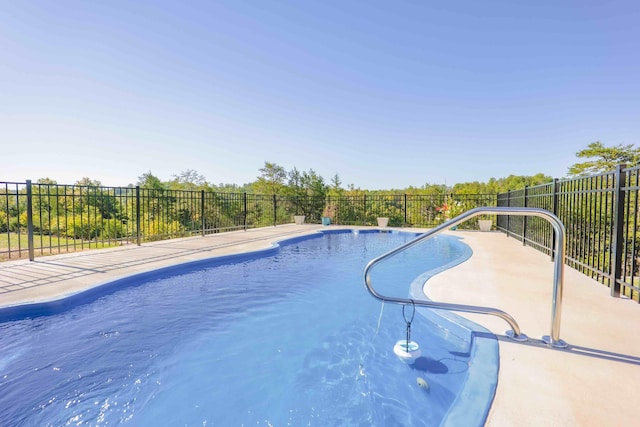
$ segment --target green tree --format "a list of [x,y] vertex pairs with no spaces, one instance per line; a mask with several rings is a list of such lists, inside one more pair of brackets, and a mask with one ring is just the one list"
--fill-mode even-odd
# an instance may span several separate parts
[[421,187],[417,188],[410,186],[406,191],[407,194],[418,195],[442,195],[447,193],[450,189],[446,185],[440,184],[432,184],[426,183]]
[[229,193],[242,193],[246,192],[249,193],[253,193],[252,189],[252,185],[248,184],[241,185],[230,183],[224,183],[220,182],[214,189],[216,192]]
[[169,184],[169,189],[182,190],[199,190],[204,188],[208,186],[206,179],[203,175],[192,169],[188,169],[176,175],[173,175],[173,180]]
[[136,184],[142,188],[159,189],[163,189],[164,185],[160,179],[154,175],[149,171],[145,173],[138,177],[138,180]]
[[97,209],[99,210],[103,218],[111,218],[115,216],[118,210],[117,203],[114,197],[102,189],[102,183],[98,180],[92,180],[88,177],[84,177],[80,180],[76,181],[74,191],[83,197],[79,198],[80,203],[76,204],[76,211],[81,212],[84,210],[88,212],[88,208],[93,208],[94,215]]
[[330,185],[328,191],[328,195],[338,197],[343,195],[345,190],[342,187],[342,183],[340,179],[338,174],[336,173],[331,179]]
[[83,178],[77,181],[76,181],[74,185],[78,186],[93,187],[98,187],[102,186],[102,183],[98,180],[91,180],[91,179],[87,177],[83,177]]
[[622,145],[622,144],[609,147],[604,146],[601,142],[597,141],[590,144],[584,149],[575,154],[578,158],[592,159],[581,163],[577,163],[569,167],[568,174],[571,176],[577,176],[595,174],[614,170],[618,164],[624,163],[628,166],[637,166],[640,162],[640,148],[635,148],[634,144]]
[[255,193],[268,195],[279,194],[282,192],[287,178],[287,172],[282,166],[269,162],[265,161],[264,167],[259,169],[260,174],[253,186]]
[[288,184],[284,190],[287,196],[294,196],[298,205],[296,211],[306,216],[310,219],[319,219],[322,213],[328,189],[323,177],[319,175],[312,169],[308,171],[301,172],[294,167],[288,174]]
[[329,188],[326,184],[323,177],[319,175],[312,169],[308,171],[300,172],[295,167],[288,173],[288,178],[287,193],[291,195],[302,197],[309,197],[324,198],[326,195]]
[[532,176],[512,175],[501,178],[491,178],[487,183],[481,183],[476,181],[456,184],[451,188],[451,193],[456,194],[493,194],[505,192],[509,190],[515,190],[547,183],[553,181],[553,178],[540,173]]
[[54,180],[47,177],[45,178],[39,178],[37,181],[38,184],[44,184],[53,185],[57,185],[57,182]]

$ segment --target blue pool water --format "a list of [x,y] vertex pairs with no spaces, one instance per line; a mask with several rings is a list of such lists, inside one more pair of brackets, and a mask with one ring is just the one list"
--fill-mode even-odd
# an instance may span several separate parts
[[[415,237],[408,233],[350,232],[329,232],[283,242],[277,248],[257,253],[200,262],[125,279],[68,303],[27,308],[22,312],[0,313],[0,377],[0,426],[126,425],[139,426],[352,426],[440,426],[462,393],[475,357],[467,334],[454,326],[436,325],[429,315],[417,315],[412,325],[412,338],[420,343],[424,354],[413,367],[400,362],[393,354],[393,344],[406,335],[401,306],[382,304],[367,293],[362,282],[363,268],[369,260]],[[462,257],[466,250],[452,238],[440,237],[421,244],[377,267],[372,274],[376,288],[383,293],[407,297],[410,283],[427,271],[437,269]],[[487,413],[466,417],[465,425],[481,425]],[[417,386],[419,376],[429,383],[428,391]]]

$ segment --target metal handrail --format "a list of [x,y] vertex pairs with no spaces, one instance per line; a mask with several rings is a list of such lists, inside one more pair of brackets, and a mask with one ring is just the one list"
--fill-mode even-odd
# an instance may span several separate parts
[[543,218],[551,223],[556,237],[555,241],[554,280],[552,302],[551,329],[550,336],[543,336],[543,340],[548,344],[554,347],[564,348],[568,344],[559,338],[560,332],[564,272],[565,244],[566,232],[563,224],[558,217],[546,210],[538,208],[512,207],[478,207],[470,210],[428,231],[414,239],[370,261],[364,269],[364,279],[367,289],[374,297],[383,301],[404,304],[414,304],[420,306],[453,311],[494,315],[506,321],[513,330],[506,333],[515,340],[527,340],[526,335],[522,334],[518,324],[512,316],[501,310],[488,307],[474,306],[385,296],[377,292],[371,284],[371,271],[377,264],[446,230],[479,215],[493,215],[534,216]]

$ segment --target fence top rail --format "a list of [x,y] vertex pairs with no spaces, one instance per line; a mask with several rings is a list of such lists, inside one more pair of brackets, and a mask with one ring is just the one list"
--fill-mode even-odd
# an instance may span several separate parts
[[[616,171],[614,169],[613,171],[601,172],[601,173],[586,175],[582,175],[571,178],[566,178],[556,180],[558,184],[562,184],[569,183],[574,181],[578,181],[603,177],[611,177],[615,176]],[[552,182],[548,184],[554,184]]]
[[[574,177],[573,178],[555,179],[552,181],[545,183],[526,187],[527,191],[529,191],[553,186],[555,184],[561,186],[579,181],[590,179],[589,180],[602,177],[611,178],[615,175],[615,171],[609,171],[607,172],[602,172],[597,174],[580,176]],[[524,190],[526,188],[522,188],[518,189],[514,189],[506,191],[507,192],[498,193],[498,197],[502,197],[509,193],[512,197],[513,194]],[[627,169],[623,169],[624,172],[640,169],[640,165]]]
[[640,170],[640,165],[630,167],[621,169],[625,172],[630,172],[638,170]]
[[102,190],[111,190],[130,191],[135,190],[135,187],[106,186],[100,185],[101,186],[89,185],[68,184],[40,183],[32,183],[31,186],[34,187],[57,187],[77,189]]
[[20,185],[25,186],[28,184],[25,182],[20,182],[4,181],[0,181],[0,185]]
[[[255,196],[274,197],[296,199],[338,199],[361,198],[365,196],[368,198],[389,197],[461,197],[475,198],[484,197],[496,197],[499,193],[481,193],[467,194],[451,192],[449,193],[427,194],[413,194],[405,192],[397,193],[366,193],[358,195],[331,195],[323,196],[301,195],[275,194],[266,194],[239,192],[217,191],[212,188],[199,189],[195,190],[191,189],[181,189],[159,188],[145,187],[139,186],[140,191],[151,191],[171,193],[186,192],[200,193],[203,191],[207,194],[219,194],[243,196],[245,194],[248,196]],[[115,186],[76,184],[45,183],[31,182],[32,187],[62,187],[83,189],[110,190],[120,190],[133,191],[138,187],[134,186]],[[0,181],[0,186],[13,185],[26,186],[28,182]]]

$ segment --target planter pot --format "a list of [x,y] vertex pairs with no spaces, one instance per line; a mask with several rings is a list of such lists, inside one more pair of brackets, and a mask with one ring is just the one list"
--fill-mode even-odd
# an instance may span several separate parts
[[305,220],[305,215],[294,215],[294,221],[296,225],[300,225],[304,224]]
[[331,218],[329,217],[322,217],[322,225],[323,225],[327,226],[331,224]]
[[478,224],[480,229],[480,231],[486,232],[491,230],[492,224],[492,220],[478,220]]
[[378,217],[377,220],[378,227],[387,227],[388,225],[389,218],[387,217]]

